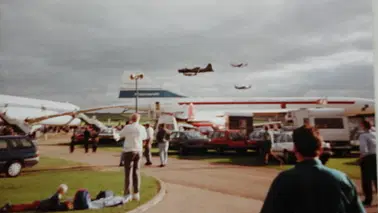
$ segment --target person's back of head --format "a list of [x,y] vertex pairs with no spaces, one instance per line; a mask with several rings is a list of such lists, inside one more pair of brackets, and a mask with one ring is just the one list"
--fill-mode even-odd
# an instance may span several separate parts
[[130,121],[133,123],[139,123],[140,118],[140,114],[136,113],[133,113],[130,117]]
[[293,134],[293,138],[295,150],[298,160],[302,160],[304,158],[313,158],[318,157],[321,151],[321,141],[314,131],[314,129],[312,128],[302,128],[296,130],[295,134]]
[[364,120],[361,122],[361,126],[364,131],[368,131],[371,130],[372,126],[370,122],[366,120]]
[[303,125],[306,127],[310,127],[311,126],[309,118],[304,118],[303,121]]
[[269,126],[264,126],[264,130],[267,131],[269,130]]
[[161,130],[165,128],[165,124],[163,123],[161,124],[159,124],[159,130]]

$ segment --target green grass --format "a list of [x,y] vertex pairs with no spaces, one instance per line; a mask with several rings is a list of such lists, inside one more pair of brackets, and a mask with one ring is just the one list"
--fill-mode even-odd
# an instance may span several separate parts
[[51,158],[42,156],[40,158],[40,162],[35,166],[31,168],[26,168],[25,171],[35,170],[53,168],[63,167],[76,166],[82,166],[86,164],[70,161],[55,158]]
[[[68,170],[56,171],[49,171],[33,172],[29,173],[25,169],[25,173],[16,178],[0,178],[0,206],[9,201],[14,204],[21,203],[29,203],[35,200],[45,199],[53,194],[59,184],[65,183],[70,187],[65,198],[72,198],[77,190],[81,188],[87,188],[93,199],[100,190],[112,190],[115,194],[119,195],[123,194],[124,177],[123,172],[110,172],[88,171],[72,171]],[[141,196],[141,201],[137,202],[133,201],[120,207],[109,207],[102,210],[101,212],[124,212],[135,208],[153,198],[158,193],[158,184],[156,179],[142,175]],[[32,169],[45,168],[49,167],[52,168],[63,165],[66,166],[74,166],[83,165],[72,162],[58,159],[47,158],[43,157],[40,164]],[[96,210],[86,210],[81,212],[93,212]]]

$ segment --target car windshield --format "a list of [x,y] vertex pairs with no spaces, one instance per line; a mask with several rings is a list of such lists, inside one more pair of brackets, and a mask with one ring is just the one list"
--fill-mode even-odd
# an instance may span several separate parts
[[192,131],[184,133],[186,134],[188,138],[193,139],[202,139],[206,137],[204,136],[199,132],[197,131]]

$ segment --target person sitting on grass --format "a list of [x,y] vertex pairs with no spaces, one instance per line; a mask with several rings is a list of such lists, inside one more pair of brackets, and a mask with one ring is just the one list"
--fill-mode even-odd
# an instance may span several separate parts
[[13,212],[32,211],[42,211],[46,212],[53,211],[64,211],[72,209],[72,203],[68,201],[64,202],[60,201],[63,195],[67,193],[68,187],[66,184],[61,184],[58,188],[56,192],[49,198],[44,200],[37,201],[31,202],[33,203],[17,204],[12,204],[8,203],[0,209],[0,212]]

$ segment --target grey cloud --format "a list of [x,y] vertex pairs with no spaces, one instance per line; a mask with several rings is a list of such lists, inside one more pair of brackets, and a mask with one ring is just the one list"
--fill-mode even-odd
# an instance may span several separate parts
[[[241,0],[234,2],[218,0],[215,6],[212,1],[174,2],[176,1],[142,2],[112,1],[6,1],[0,2],[0,89],[2,93],[52,99],[63,99],[84,106],[117,102],[117,97],[123,71],[133,72],[142,71],[156,84],[187,95],[202,96],[301,96],[319,90],[340,94],[340,89],[349,87],[349,95],[364,93],[369,97],[373,97],[372,63],[361,60],[357,63],[341,62],[328,69],[313,67],[310,61],[317,57],[326,57],[345,52],[358,51],[372,54],[372,39],[371,2],[366,0],[358,1],[327,0],[307,2],[297,0],[285,1],[271,1],[253,2]],[[177,74],[176,70],[183,67],[204,66],[211,61],[217,72],[190,78]],[[252,90],[240,91],[233,89],[233,85],[239,83],[253,84]],[[229,66],[229,62],[249,62],[249,67],[241,69],[234,69]],[[287,67],[297,64],[306,68],[306,73],[296,69],[290,73]]]

